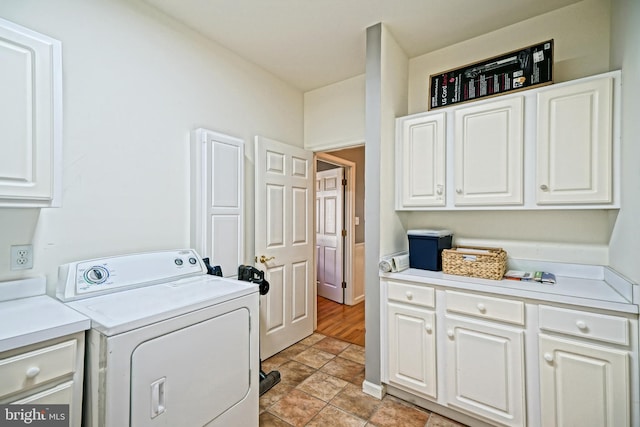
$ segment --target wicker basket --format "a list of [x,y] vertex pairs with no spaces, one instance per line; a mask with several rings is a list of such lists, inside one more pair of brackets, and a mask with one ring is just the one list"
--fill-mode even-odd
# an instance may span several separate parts
[[501,280],[506,270],[507,253],[502,248],[472,247],[459,247],[442,250],[442,267],[444,273],[449,274],[473,277],[496,280]]

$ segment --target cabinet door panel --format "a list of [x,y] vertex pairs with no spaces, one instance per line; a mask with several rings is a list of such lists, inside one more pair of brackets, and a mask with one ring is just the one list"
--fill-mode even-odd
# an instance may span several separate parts
[[0,62],[2,66],[0,84],[0,118],[0,186],[0,206],[57,206],[60,188],[61,120],[61,45],[59,41],[4,20],[0,19]]
[[454,160],[455,178],[455,205],[510,205],[523,203],[523,97],[517,97],[510,99],[455,110],[455,156]]
[[388,303],[388,326],[389,382],[403,386],[417,392],[421,395],[436,398],[436,358],[435,335],[435,314],[431,311],[413,308],[396,304]]
[[612,201],[612,90],[613,78],[604,78],[555,88],[545,89],[538,94],[537,163],[537,204],[608,203]]
[[428,206],[445,206],[445,117],[444,113],[426,116],[399,120],[397,124],[399,131],[396,155],[396,169],[398,186],[397,191],[397,208]]
[[629,426],[629,369],[628,352],[605,348],[600,346],[540,335],[541,412],[543,425],[551,427],[574,426],[586,427],[621,426]]
[[521,426],[525,425],[524,402],[524,369],[523,340],[524,334],[522,330],[446,316],[446,325],[447,335],[446,346],[447,362],[446,366],[447,402],[450,406],[458,408],[510,426]]

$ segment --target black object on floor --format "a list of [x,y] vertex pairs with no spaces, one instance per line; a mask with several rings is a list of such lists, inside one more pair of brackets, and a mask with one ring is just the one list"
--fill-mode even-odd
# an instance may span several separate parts
[[[264,278],[264,272],[252,266],[240,265],[238,269],[238,280],[248,281],[259,285],[260,294],[263,295],[267,294],[269,290],[269,283]],[[259,395],[261,396],[269,390],[275,385],[280,382],[281,378],[279,371],[272,371],[267,374],[262,370],[261,359],[260,362],[260,374]]]

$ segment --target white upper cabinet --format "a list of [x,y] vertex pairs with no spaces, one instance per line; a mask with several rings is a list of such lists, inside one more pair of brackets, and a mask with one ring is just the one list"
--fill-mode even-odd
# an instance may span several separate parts
[[523,96],[512,98],[455,110],[454,155],[455,190],[455,205],[512,205],[523,204]]
[[410,115],[396,119],[396,210],[506,210],[539,209],[614,209],[620,207],[620,96],[621,92],[620,71],[607,73],[465,104],[446,107],[433,112]]
[[573,203],[610,203],[612,199],[612,131],[613,105],[612,101],[613,77],[606,77],[575,84],[542,90],[538,94],[537,149],[537,187],[536,198],[538,204]]
[[56,207],[60,205],[61,191],[62,116],[62,78],[61,45],[58,41],[0,18],[0,94],[0,174],[0,207]]
[[428,114],[397,120],[398,140],[396,147],[396,170],[397,174],[396,203],[398,209],[422,206],[445,206],[445,151],[446,147],[445,118],[445,113]]

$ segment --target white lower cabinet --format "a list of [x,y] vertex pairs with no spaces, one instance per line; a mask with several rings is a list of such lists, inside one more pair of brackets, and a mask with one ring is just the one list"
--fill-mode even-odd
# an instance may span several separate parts
[[525,426],[524,332],[522,329],[469,319],[446,315],[445,320],[446,338],[446,404],[507,426]]
[[569,340],[540,334],[540,386],[542,425],[552,427],[572,426],[589,427],[604,427],[629,426],[629,357],[628,352],[588,343]]
[[402,386],[427,397],[436,398],[437,394],[435,320],[435,314],[432,310],[428,310],[390,302],[387,306],[388,332],[388,368],[389,382]]
[[475,425],[468,417],[475,418],[480,425],[519,427],[629,427],[639,425],[638,388],[638,315],[545,301],[533,302],[523,298],[502,296],[488,292],[479,292],[402,280],[382,280],[383,378],[390,394],[407,392],[422,400],[421,405],[437,412],[437,406],[454,412],[447,415],[455,419],[455,412],[468,424]]
[[543,425],[553,427],[571,426],[592,427],[625,427],[631,425],[631,359],[636,359],[628,348],[635,348],[632,331],[636,330],[637,321],[621,316],[541,305],[539,309],[539,352],[541,412]]

